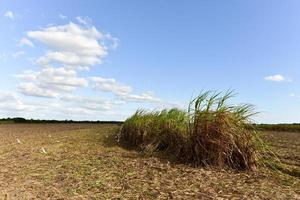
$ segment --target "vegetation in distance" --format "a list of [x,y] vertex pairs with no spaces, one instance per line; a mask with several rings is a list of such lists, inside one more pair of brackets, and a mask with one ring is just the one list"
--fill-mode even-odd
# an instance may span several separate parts
[[[123,121],[92,121],[86,120],[82,121],[68,120],[52,120],[32,119],[26,119],[21,117],[18,117],[14,118],[4,118],[0,119],[0,124],[3,123],[83,123],[102,124],[116,124],[121,125],[125,122]],[[293,123],[289,124],[285,123],[283,124],[250,124],[249,128],[253,128],[253,126],[256,130],[265,131],[273,131],[296,132],[300,132],[300,123]]]
[[101,124],[117,124],[119,125],[123,123],[122,121],[87,121],[89,120],[83,121],[65,120],[49,120],[31,119],[27,119],[19,117],[15,117],[17,118],[4,118],[0,119],[0,124],[3,123],[51,123],[63,123],[61,124],[69,123],[73,124],[74,123],[84,123]]
[[300,132],[300,123],[295,123],[291,124],[254,124],[254,128],[255,126],[258,130],[265,131],[277,131],[294,132]]

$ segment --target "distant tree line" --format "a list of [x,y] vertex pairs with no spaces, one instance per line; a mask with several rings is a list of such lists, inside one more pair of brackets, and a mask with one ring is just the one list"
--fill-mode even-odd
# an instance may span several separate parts
[[290,132],[300,132],[300,123],[295,123],[289,124],[283,123],[285,124],[257,124],[253,125],[259,130],[266,131],[281,131],[285,132],[283,131]]
[[122,121],[90,121],[86,120],[82,121],[68,120],[49,120],[31,119],[27,119],[19,117],[15,117],[17,118],[4,118],[0,119],[0,123],[57,123],[83,123],[100,124],[119,124],[119,125],[123,123]]
[[[3,123],[33,123],[31,124],[38,123],[51,123],[55,124],[62,123],[74,123],[78,124],[81,123],[100,124],[113,124],[122,125],[124,121],[98,121],[100,120],[95,121],[83,120],[85,121],[67,120],[49,120],[31,119],[27,119],[19,117],[15,117],[17,118],[4,118],[0,119],[0,124]],[[257,130],[266,131],[278,131],[295,132],[299,132],[300,134],[300,123],[293,123],[289,124],[283,123],[285,124],[253,124],[254,126]]]

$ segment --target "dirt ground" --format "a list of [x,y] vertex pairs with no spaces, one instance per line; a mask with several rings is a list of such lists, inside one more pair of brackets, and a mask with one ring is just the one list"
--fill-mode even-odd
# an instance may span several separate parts
[[[0,124],[0,199],[88,199],[300,199],[300,177],[280,171],[272,171],[262,168],[255,172],[239,172],[209,168],[195,168],[187,165],[174,163],[158,156],[146,156],[139,152],[122,147],[117,143],[113,136],[120,128],[116,125],[66,124]],[[266,139],[270,144],[275,153],[281,158],[283,163],[297,170],[300,166],[300,133],[266,133]]]

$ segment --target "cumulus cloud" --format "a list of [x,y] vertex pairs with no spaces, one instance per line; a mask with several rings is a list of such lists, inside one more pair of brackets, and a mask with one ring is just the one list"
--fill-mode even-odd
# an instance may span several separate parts
[[11,11],[6,11],[4,14],[4,16],[10,18],[10,19],[14,19],[14,17],[15,17],[13,12]]
[[34,71],[28,70],[14,76],[26,82],[20,83],[18,89],[18,91],[25,95],[29,96],[44,97],[55,97],[62,93],[71,92],[80,87],[86,87],[88,84],[87,80],[83,78],[77,77],[77,72],[74,70],[67,69],[60,67],[62,68],[45,68],[40,71]]
[[130,86],[119,83],[114,79],[112,78],[94,77],[90,77],[90,81],[91,79],[94,83],[94,85],[92,87],[96,90],[100,90],[106,92],[111,92],[115,94],[120,96],[124,96],[129,94],[132,92],[132,88]]
[[31,82],[29,83],[20,83],[18,87],[18,90],[23,94],[28,96],[43,97],[54,97],[58,95],[58,93],[54,91],[48,89]]
[[19,41],[18,45],[22,47],[23,46],[28,46],[32,47],[35,45],[27,38],[23,38]]
[[264,77],[264,80],[268,81],[279,82],[286,82],[284,81],[288,82],[291,82],[292,80],[287,78],[280,74],[275,74],[277,75],[272,75]]
[[[108,47],[104,44],[106,40],[116,41],[116,39],[109,34],[104,34],[99,31],[93,26],[82,26],[78,24],[70,22],[69,24],[58,26],[50,26],[37,31],[27,31],[27,37],[22,38],[19,43],[20,46],[33,46],[33,44],[28,38],[38,41],[46,45],[48,49],[45,54],[36,59],[36,63],[44,69],[37,71],[27,70],[22,73],[14,76],[24,81],[18,85],[18,91],[28,96],[47,97],[56,97],[65,92],[71,92],[80,87],[86,87],[89,83],[83,78],[77,77],[77,70],[89,70],[91,66],[101,63],[103,58],[108,54]],[[82,18],[78,19],[79,20],[83,20]]]
[[142,93],[139,95],[133,94],[129,94],[120,96],[121,99],[128,102],[148,102],[157,103],[161,102],[161,99],[157,98],[154,93],[155,92],[149,91],[147,92]]
[[10,92],[0,92],[0,109],[3,111],[16,111],[18,112],[26,110],[32,110],[34,107],[30,105],[27,105],[21,101],[19,97],[14,93]]
[[104,99],[97,97],[89,97],[71,96],[69,95],[64,97],[52,99],[39,99],[39,101],[34,101],[26,102],[15,93],[11,92],[4,92],[0,91],[0,117],[17,117],[19,116],[28,118],[47,119],[57,119],[62,120],[66,119],[81,120],[124,120],[128,114],[121,113],[120,109],[117,113],[109,108],[114,108],[119,105],[117,101],[113,102],[108,99]]
[[[14,75],[20,82],[17,88],[18,92],[27,96],[40,97],[35,104],[33,109],[38,109],[38,115],[48,117],[48,115],[55,116],[58,120],[62,117],[76,119],[100,119],[96,116],[107,116],[109,120],[113,116],[125,117],[128,115],[120,110],[122,105],[128,102],[148,102],[162,105],[164,102],[157,98],[153,92],[144,92],[140,94],[134,94],[131,86],[119,82],[112,78],[94,77],[87,77],[78,75],[81,70],[90,70],[92,66],[102,63],[104,58],[108,55],[110,49],[116,49],[120,41],[108,33],[103,33],[93,26],[91,22],[88,18],[77,17],[78,23],[71,22],[67,24],[58,26],[50,25],[39,30],[28,31],[25,37],[19,41],[19,46],[34,46],[32,42],[39,42],[43,44],[46,49],[44,54],[33,60],[41,68],[37,70],[26,70],[21,73]],[[75,91],[80,88],[88,87],[90,85],[95,90],[112,93],[115,96],[109,98],[82,96],[76,95]],[[19,108],[23,106],[25,110],[33,105],[25,104],[19,101]],[[22,55],[21,51],[15,53],[15,57]],[[59,17],[64,18],[64,16]]]
[[74,106],[79,107],[90,110],[111,110],[114,106],[123,104],[123,102],[119,101],[114,101],[110,99],[106,99],[99,97],[88,97],[76,96],[68,95],[70,96],[65,96],[61,97],[61,100],[66,102],[74,104]]
[[92,57],[80,56],[75,53],[69,52],[49,52],[44,56],[40,57],[37,61],[38,64],[44,66],[48,66],[51,64],[49,63],[56,62],[62,63],[65,65],[72,66],[76,66],[76,68],[80,69],[80,67],[85,66],[93,65],[99,63],[99,59],[96,57]]
[[131,87],[127,85],[119,83],[114,79],[110,78],[96,77],[90,77],[90,80],[94,82],[93,83],[92,87],[96,90],[98,90],[106,92],[111,92],[121,99],[128,102],[158,102],[162,101],[159,98],[155,97],[154,93],[150,91],[146,92],[143,93],[139,95],[135,94],[132,94],[133,91]]
[[32,39],[39,41],[47,45],[51,50],[43,56],[38,60],[39,64],[48,65],[54,62],[59,62],[62,64],[76,67],[84,65],[85,66],[90,66],[101,63],[103,58],[107,56],[109,47],[104,44],[106,40],[113,40],[111,35],[109,38],[108,35],[104,34],[97,30],[94,26],[88,27],[84,27],[71,22],[65,25],[59,26],[53,26],[45,28],[39,31],[31,31],[27,32],[27,36]]
[[67,105],[61,104],[63,105],[59,104],[51,107],[51,111],[46,112],[52,116],[56,116],[55,120],[56,119],[63,119],[84,120],[94,120],[92,121],[99,120],[124,120],[128,114],[125,114],[119,111],[120,112],[115,112],[111,110],[91,109],[87,109],[81,106],[75,106],[75,104],[65,104]]

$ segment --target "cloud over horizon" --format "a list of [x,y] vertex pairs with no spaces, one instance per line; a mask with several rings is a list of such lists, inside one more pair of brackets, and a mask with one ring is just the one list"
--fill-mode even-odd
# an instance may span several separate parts
[[64,68],[55,68],[49,67],[45,68],[38,72],[29,70],[30,71],[25,71],[21,74],[18,74],[14,76],[26,82],[21,82],[18,87],[18,91],[25,95],[29,96],[44,97],[55,97],[62,93],[66,93],[71,92],[80,87],[88,87],[88,82],[83,78],[79,78],[76,71]]
[[[119,82],[113,78],[107,78],[100,76],[88,76],[87,74],[93,72],[94,68],[103,63],[104,59],[108,56],[111,50],[117,48],[119,44],[119,39],[115,38],[109,33],[103,33],[91,24],[91,20],[86,20],[86,18],[76,17],[78,23],[72,22],[62,25],[53,25],[37,30],[30,30],[19,40],[18,45],[20,48],[31,47],[43,54],[33,58],[33,66],[19,73],[13,75],[19,82],[16,91],[22,95],[20,96],[15,93],[11,93],[6,97],[16,104],[18,113],[22,110],[38,110],[42,114],[48,113],[51,110],[58,115],[70,114],[71,118],[80,114],[91,117],[96,114],[112,114],[122,116],[122,113],[116,114],[115,109],[119,110],[123,106],[129,103],[162,103],[162,100],[154,95],[154,92],[148,91],[137,94],[133,93],[134,89],[130,86]],[[22,94],[24,97],[40,99],[38,104],[23,103]],[[15,58],[21,55],[27,55],[27,51],[21,50],[14,53]],[[8,101],[2,101],[2,103],[0,98],[0,106],[10,105]],[[109,98],[106,94],[112,94]],[[60,16],[64,20],[66,17]],[[45,50],[39,49],[44,48]]]

